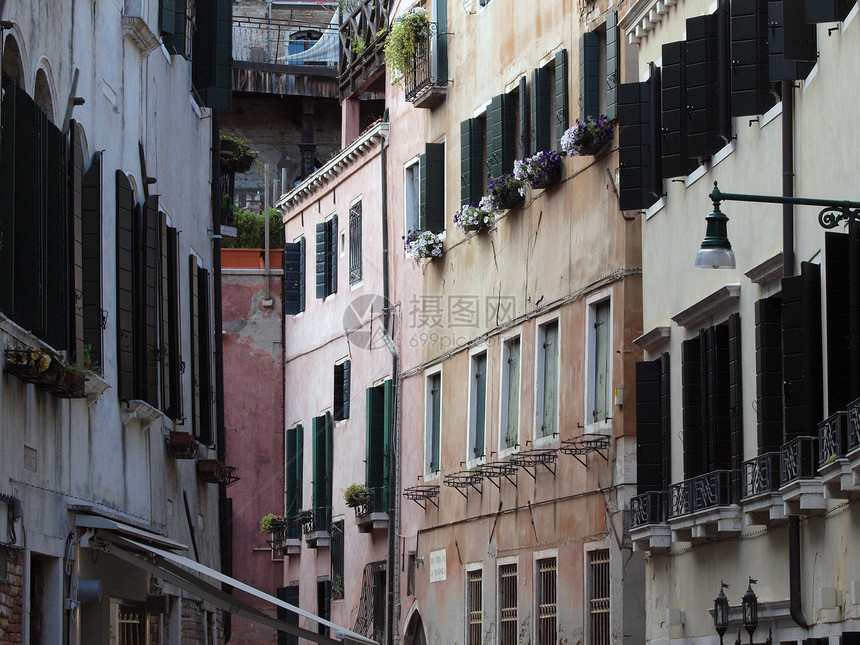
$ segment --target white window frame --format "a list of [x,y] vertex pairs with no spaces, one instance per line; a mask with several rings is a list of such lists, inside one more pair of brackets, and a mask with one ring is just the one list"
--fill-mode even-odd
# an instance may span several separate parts
[[611,635],[612,631],[614,603],[612,599],[618,585],[613,584],[614,566],[618,558],[612,558],[612,544],[607,538],[599,541],[590,543],[583,547],[582,594],[584,624],[583,629],[586,644],[591,643],[593,636],[591,628],[591,603],[590,586],[592,577],[590,557],[592,552],[607,550],[609,554],[609,572],[610,592],[609,630]]
[[351,291],[359,288],[363,286],[364,278],[363,256],[364,252],[364,242],[365,238],[363,232],[364,223],[363,212],[363,194],[359,194],[357,197],[350,201],[347,219],[347,224],[344,235],[347,239],[344,245],[348,247],[344,252],[350,255],[352,247],[351,240],[350,220],[353,207],[357,204],[362,204],[361,227],[361,231],[360,235],[362,244],[362,250],[360,260],[362,272],[362,278],[353,283],[350,280],[349,269],[351,268],[352,258],[348,257],[347,263],[348,265],[348,271],[347,280]]
[[[341,426],[345,424],[349,421],[349,417],[339,420],[335,420],[333,414],[334,410],[334,406],[331,407],[332,415],[333,427],[337,427]],[[335,361],[332,367],[332,375],[336,366],[341,365],[348,361],[352,361],[350,355],[346,355]],[[350,392],[352,389],[352,383],[350,382]],[[352,380],[352,376],[350,372],[350,381]]]
[[[404,164],[403,169],[403,190],[404,236],[408,234],[410,230],[414,230],[418,228],[420,224],[420,155],[417,155]],[[415,203],[416,207],[414,215],[414,223],[415,229],[411,228],[409,208],[411,203]],[[413,187],[418,184],[418,194],[413,196]],[[418,177],[416,182],[415,175],[416,173]]]
[[544,413],[544,376],[545,354],[543,346],[546,326],[554,322],[558,325],[558,351],[556,359],[556,368],[558,388],[558,393],[561,393],[561,370],[560,372],[562,336],[560,316],[558,312],[554,312],[536,321],[535,334],[535,377],[534,400],[534,426],[532,432],[532,445],[536,447],[559,441],[560,432],[560,396],[556,399],[556,428],[559,434],[540,437],[538,434],[542,425]]
[[[424,437],[423,482],[431,481],[439,478],[441,474],[442,434],[444,408],[441,404],[441,394],[444,384],[444,380],[442,366],[440,365],[434,368],[426,370],[424,374]],[[430,399],[430,388],[429,386],[430,378],[439,375],[440,390],[439,423],[440,430],[439,437],[439,444],[440,462],[436,471],[429,471],[430,459],[432,451],[432,447],[430,443],[432,436],[432,411]]]
[[[600,434],[611,433],[614,410],[613,368],[614,328],[613,322],[614,306],[610,291],[604,291],[589,297],[586,301],[587,310],[585,335],[586,359],[586,376],[584,392],[583,429],[583,434]],[[596,306],[609,301],[609,309],[608,320],[609,324],[608,339],[608,367],[607,376],[608,390],[607,397],[608,419],[599,422],[595,422],[592,415],[596,394],[595,380],[596,374],[596,330],[594,326],[596,319]]]
[[[489,421],[487,412],[490,408],[488,395],[491,390],[489,353],[486,344],[482,344],[470,350],[469,355],[468,417],[467,425],[466,468],[472,468],[480,464],[485,463],[487,454]],[[484,410],[484,454],[479,457],[475,457],[473,448],[476,441],[477,401],[475,388],[476,384],[476,358],[482,355],[486,358],[485,375]]]
[[496,575],[495,609],[496,629],[501,639],[502,613],[501,600],[502,596],[501,591],[501,582],[500,567],[508,565],[515,564],[517,573],[516,577],[517,581],[515,586],[517,590],[516,618],[517,632],[519,632],[519,620],[520,616],[519,609],[521,598],[519,588],[519,577],[522,572],[519,564],[519,560],[518,556],[509,556],[505,557],[500,557],[496,559],[495,575]]
[[471,598],[469,592],[469,573],[476,571],[481,571],[481,622],[482,642],[486,615],[485,607],[486,593],[485,595],[486,577],[483,562],[472,562],[464,565],[464,577],[463,581],[464,587],[464,631],[464,643],[468,645],[469,641],[470,614],[469,609]]
[[532,592],[530,601],[532,606],[533,625],[532,630],[533,640],[534,644],[538,642],[539,619],[539,605],[538,601],[539,587],[540,580],[538,566],[538,561],[551,558],[554,558],[556,563],[556,578],[555,582],[556,594],[556,644],[558,641],[558,627],[559,623],[558,600],[559,558],[557,549],[548,549],[545,550],[533,552],[532,559]]
[[[499,432],[497,449],[499,458],[504,458],[519,451],[521,442],[523,398],[523,371],[522,367],[523,351],[523,338],[520,328],[514,332],[501,336],[500,380],[499,385]],[[519,384],[517,441],[513,447],[505,446],[505,439],[507,435],[507,425],[510,395],[509,388],[509,376],[508,359],[510,350],[508,344],[515,339],[519,341],[520,351],[519,372]]]

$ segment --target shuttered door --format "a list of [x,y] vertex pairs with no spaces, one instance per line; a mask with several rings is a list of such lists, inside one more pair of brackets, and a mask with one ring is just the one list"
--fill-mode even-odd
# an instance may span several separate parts
[[83,179],[82,190],[82,293],[81,297],[83,326],[83,344],[89,347],[92,368],[101,372],[104,366],[102,341],[103,319],[102,288],[102,183],[102,152],[97,152],[94,157],[91,165]]
[[784,387],[783,391],[785,430],[784,440],[788,441],[796,437],[815,435],[817,423],[822,419],[822,391],[820,293],[820,266],[806,262],[801,265],[801,275],[782,278],[782,330]]
[[[0,239],[13,241],[15,234],[14,220],[15,202],[16,138],[15,133],[17,94],[14,82],[4,74],[2,78],[3,99],[0,103],[0,153]],[[9,317],[14,317],[14,287],[15,249],[14,244],[2,244],[0,248],[0,310]]]
[[328,254],[328,231],[330,230],[327,222],[316,224],[316,297],[323,300],[329,293],[329,272],[330,268]]
[[587,32],[580,36],[579,46],[580,62],[579,68],[580,76],[580,120],[584,123],[589,116],[596,119],[600,116],[599,100],[600,96],[600,85],[599,54],[600,40],[598,32]]
[[682,342],[682,399],[684,479],[688,479],[705,473],[704,454],[702,384],[701,345],[699,337]]
[[202,443],[211,444],[214,439],[212,432],[212,406],[214,402],[213,397],[211,361],[212,334],[210,322],[209,271],[203,268],[198,268],[198,303],[197,307],[199,327],[199,352],[200,414],[200,430],[199,437]]
[[702,391],[704,435],[704,473],[731,467],[731,425],[729,411],[729,394],[730,386],[729,363],[729,334],[728,325],[724,324],[701,330],[701,341]]
[[856,0],[805,0],[804,4],[805,14],[805,22],[810,23],[820,23],[839,22],[844,21],[854,4]]
[[283,303],[285,315],[295,315],[301,312],[301,295],[302,267],[304,260],[300,242],[285,243],[284,247],[283,264],[284,275],[283,282]]
[[231,109],[232,28],[232,0],[196,0],[196,8],[195,15],[196,29],[193,40],[192,77],[193,84],[204,105],[216,109]]
[[567,49],[556,52],[555,57],[554,73],[555,81],[555,91],[554,112],[556,148],[558,152],[562,152],[561,141],[562,136],[567,129],[569,124],[568,91],[568,66]]
[[169,379],[168,400],[165,410],[169,417],[173,419],[183,419],[182,381],[183,365],[180,324],[181,317],[180,302],[179,265],[179,251],[178,230],[172,227],[167,227],[167,265],[168,269],[167,290],[167,328],[168,346],[167,357],[169,364]]
[[142,244],[139,250],[139,285],[141,333],[137,335],[139,343],[136,359],[140,370],[141,396],[145,401],[154,407],[159,407],[159,385],[158,381],[159,363],[159,291],[161,255],[161,220],[158,204],[158,197],[153,195],[145,200],[140,229]]
[[72,225],[67,204],[69,193],[65,135],[42,114],[41,119],[41,130],[44,145],[42,163],[43,188],[42,215],[44,223],[45,246],[44,257],[44,299],[41,305],[43,320],[44,338],[54,349],[65,350],[69,348],[70,317],[72,300],[70,262],[70,232]]
[[637,494],[663,490],[662,483],[662,459],[663,447],[662,424],[661,359],[636,362],[636,421],[637,443]]
[[731,21],[730,25],[731,43],[731,69],[730,73],[731,93],[731,116],[743,116],[763,114],[775,104],[777,98],[772,94],[768,66],[768,13],[767,0],[732,0],[731,5]]
[[[296,607],[299,607],[299,585],[292,585],[285,587],[279,587],[276,589],[277,597],[281,600]],[[299,626],[299,616],[294,612],[278,606],[277,611],[277,618],[291,625]],[[281,631],[277,631],[277,645],[298,645],[299,641],[297,636]]]
[[606,67],[605,73],[606,81],[606,104],[605,113],[610,120],[617,119],[617,89],[620,82],[620,40],[617,10],[607,13],[605,25]]
[[444,178],[445,172],[444,143],[428,143],[425,147],[425,153],[421,155],[420,176],[420,215],[422,227],[435,233],[439,233],[445,230],[445,185]]
[[300,262],[299,269],[300,273],[299,284],[299,311],[304,311],[306,307],[306,239],[302,236],[299,241],[300,251]]
[[661,96],[662,153],[662,174],[666,178],[685,176],[694,170],[699,163],[695,160],[691,159],[687,153],[687,123],[688,119],[686,93],[686,44],[682,41],[664,44],[662,48]]
[[805,78],[811,71],[815,63],[817,52],[816,27],[804,22],[804,0],[769,0],[768,5],[768,27],[769,75],[770,81],[795,80]]
[[313,418],[313,507],[317,511],[315,520],[319,518],[320,509],[327,505],[327,498],[326,493],[327,489],[326,448],[326,428],[325,417],[320,416]]
[[518,152],[519,156],[524,157],[528,156],[530,148],[530,130],[529,121],[530,111],[529,90],[527,78],[524,76],[519,79],[517,98],[518,126],[518,139],[519,143]]
[[481,119],[474,118],[461,121],[461,204],[476,203],[480,201],[483,191],[483,153],[484,133]]
[[134,268],[136,244],[134,230],[135,210],[134,197],[130,182],[123,172],[118,170],[116,174],[116,228],[117,280],[117,351],[119,390],[119,395],[122,400],[130,400],[138,397],[135,370],[135,308],[135,272]]
[[68,197],[69,202],[69,259],[70,295],[69,302],[71,307],[70,328],[69,336],[70,340],[69,348],[74,361],[80,364],[84,363],[83,312],[83,272],[82,267],[83,221],[83,180],[85,163],[82,144],[83,131],[80,125],[74,119],[70,123],[69,171]]
[[551,123],[550,119],[552,102],[551,74],[549,69],[545,67],[534,69],[532,78],[530,99],[531,107],[531,153],[550,150],[552,146],[551,137]]
[[368,488],[377,488],[382,487],[386,478],[385,471],[385,395],[383,387],[371,387],[366,390],[366,480]]
[[781,301],[777,296],[757,301],[755,306],[756,326],[756,379],[757,401],[757,426],[759,454],[778,451],[782,443],[783,419],[782,384],[783,380],[782,367],[781,314]]
[[743,433],[742,361],[741,344],[741,322],[739,312],[729,316],[728,325],[728,355],[729,415],[730,435],[729,450],[730,458],[729,465],[733,472],[732,492],[736,502],[741,489],[740,473],[742,468],[744,440]]
[[671,368],[669,353],[663,353],[660,358],[661,397],[662,451],[662,490],[668,491],[671,480],[671,439],[672,435],[671,424],[671,400],[670,377]]
[[712,14],[687,19],[686,62],[687,144],[687,155],[692,158],[711,156],[725,144],[720,137],[719,118],[720,85],[719,80],[719,49],[718,34],[720,14]]
[[618,98],[619,132],[619,209],[624,210],[637,210],[647,208],[655,202],[662,190],[655,190],[662,180],[656,180],[658,171],[655,163],[659,163],[658,125],[654,115],[659,114],[657,102],[659,98],[659,73],[656,67],[649,82],[623,84],[619,86]]
[[200,356],[200,325],[199,300],[198,296],[199,286],[197,258],[193,255],[189,255],[189,293],[190,297],[191,371],[192,393],[192,430],[195,436],[200,439],[201,424],[200,417],[201,411]]
[[849,290],[851,286],[846,278],[849,274],[848,235],[834,232],[825,232],[826,324],[827,352],[828,415],[845,409],[851,400],[850,341]]
[[328,246],[329,276],[329,293],[336,293],[337,289],[338,269],[338,238],[339,234],[338,225],[338,218],[336,214],[331,217],[328,223],[328,230],[327,234]]

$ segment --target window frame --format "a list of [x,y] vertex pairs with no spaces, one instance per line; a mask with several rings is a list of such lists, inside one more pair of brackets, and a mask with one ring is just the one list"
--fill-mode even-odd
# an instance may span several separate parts
[[548,560],[554,560],[555,566],[554,588],[555,592],[555,637],[554,642],[558,643],[558,581],[559,561],[557,548],[547,550],[534,552],[532,558],[532,575],[533,585],[532,592],[533,614],[534,618],[533,623],[533,633],[535,645],[541,645],[539,640],[540,630],[540,603],[542,591],[540,576],[540,562]]
[[[592,545],[584,550],[583,585],[583,594],[585,619],[584,623],[585,641],[588,645],[601,645],[609,640],[595,640],[596,635],[594,627],[595,615],[592,604],[596,600],[606,600],[610,603],[606,613],[607,619],[606,636],[611,638],[612,632],[612,617],[613,603],[612,594],[614,586],[612,582],[612,568],[613,560],[609,544],[602,541]],[[595,565],[605,565],[606,569],[605,576],[608,587],[605,596],[592,596],[594,588],[595,572],[594,574]],[[595,563],[591,561],[596,555],[605,553],[607,560]]]
[[[488,394],[491,390],[490,385],[490,367],[489,354],[486,343],[470,350],[469,357],[468,419],[467,424],[466,468],[471,468],[486,461],[487,451],[487,439],[488,421],[487,414],[489,407]],[[479,394],[477,390],[477,373],[478,361],[482,356],[484,360],[483,426],[483,455],[474,455],[477,442],[477,429]]]
[[[611,293],[603,292],[593,296],[586,301],[587,310],[585,335],[586,359],[586,370],[583,429],[584,434],[611,432],[612,428],[613,396],[613,337],[614,327],[612,323],[614,310]],[[597,307],[609,302],[608,321],[608,334],[605,352],[607,362],[606,387],[606,409],[607,417],[600,421],[595,421],[593,413],[597,394],[597,331],[595,327],[597,319]]]
[[[522,365],[523,353],[523,340],[521,330],[518,330],[514,333],[501,337],[501,343],[499,395],[499,432],[497,449],[499,458],[504,458],[519,451],[521,444],[520,440],[522,427],[523,377]],[[516,443],[512,446],[507,445],[508,424],[510,409],[510,369],[509,364],[510,346],[516,340],[519,345],[518,381],[519,385],[517,404],[517,422]]]
[[483,562],[477,562],[464,565],[464,597],[465,637],[464,641],[465,645],[472,645],[470,638],[470,609],[472,602],[472,595],[470,592],[470,585],[474,581],[470,580],[471,575],[477,572],[480,574],[480,594],[479,603],[481,616],[479,645],[483,643],[484,615],[484,592],[485,580]]
[[[359,288],[363,283],[363,194],[350,201],[348,221],[348,242],[344,246],[348,247],[349,260],[348,265],[348,279],[350,288],[353,289]],[[353,239],[354,235],[353,226],[356,219],[358,223],[357,230],[358,230],[357,241]],[[352,254],[357,250],[358,252],[356,256]]]
[[[560,401],[558,394],[560,392],[561,334],[560,313],[554,312],[545,318],[538,320],[536,324],[535,345],[535,352],[534,425],[532,433],[532,445],[537,446],[557,442],[559,437]],[[557,325],[557,339],[558,349],[555,362],[556,380],[555,426],[556,432],[548,435],[538,434],[543,425],[543,420],[545,409],[545,350],[544,346],[546,327],[553,324]]]
[[[403,183],[404,181],[403,199],[404,209],[403,213],[404,221],[404,235],[408,235],[411,230],[419,230],[421,226],[420,215],[420,155],[416,155],[406,162],[403,167]],[[410,212],[410,206],[414,207],[414,211]],[[415,228],[410,228],[413,223]],[[404,249],[404,257],[407,256]]]
[[[441,401],[444,384],[442,365],[431,370],[427,370],[424,375],[424,453],[423,478],[424,482],[435,480],[441,476],[442,441],[443,409]],[[440,394],[439,403],[439,433],[438,437],[439,459],[436,470],[430,470],[433,449],[432,440],[432,414],[430,396],[430,380],[438,376],[439,380],[439,390]]]
[[514,643],[518,642],[517,639],[519,631],[519,602],[520,598],[519,589],[519,578],[520,572],[519,561],[517,556],[510,556],[496,559],[496,575],[495,614],[496,626],[500,645],[504,645],[502,638],[503,611],[511,608],[502,606],[503,595],[502,592],[502,568],[513,566],[515,572],[513,590],[515,598],[513,608],[515,612],[515,632]]

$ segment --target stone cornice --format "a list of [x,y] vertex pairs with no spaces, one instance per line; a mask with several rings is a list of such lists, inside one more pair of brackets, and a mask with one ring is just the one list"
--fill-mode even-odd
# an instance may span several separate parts
[[745,274],[752,282],[761,285],[766,285],[780,279],[783,274],[783,253],[780,252],[746,271]]
[[652,352],[659,347],[667,343],[670,337],[671,328],[668,326],[659,326],[652,329],[634,340],[632,342],[645,351]]
[[672,316],[672,320],[681,327],[690,328],[696,328],[717,313],[736,306],[740,293],[740,284],[730,284],[722,287],[686,309]]
[[637,0],[623,18],[619,21],[619,25],[627,35],[628,43],[637,44],[652,31],[663,20],[664,16],[676,7],[679,0]]

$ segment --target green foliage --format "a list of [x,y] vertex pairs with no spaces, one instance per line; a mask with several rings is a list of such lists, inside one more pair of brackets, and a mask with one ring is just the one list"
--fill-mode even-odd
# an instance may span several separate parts
[[367,504],[370,498],[370,490],[363,484],[357,483],[353,483],[344,490],[344,498],[347,505],[352,508],[366,504]]
[[282,515],[279,515],[270,513],[263,516],[260,521],[260,529],[263,534],[270,534],[282,530],[284,523],[284,519]]
[[[240,209],[233,204],[233,222],[237,230],[237,239],[224,243],[224,248],[264,248],[265,240],[265,219],[263,215],[251,211]],[[270,207],[269,212],[270,239],[269,248],[284,248],[284,234],[282,216],[278,210]]]
[[414,54],[422,43],[429,37],[430,29],[426,11],[419,9],[415,9],[403,15],[394,22],[386,39],[384,49],[386,64],[392,71],[392,75],[396,82],[400,80],[406,72],[414,63]]

